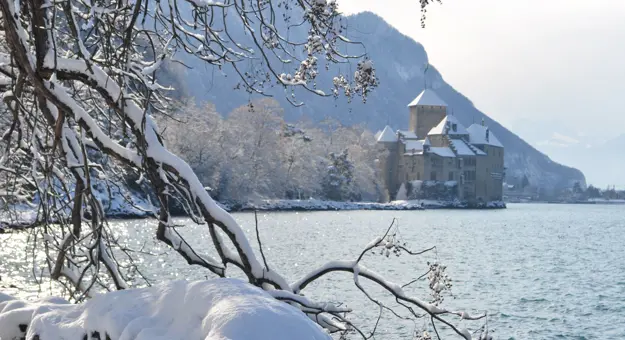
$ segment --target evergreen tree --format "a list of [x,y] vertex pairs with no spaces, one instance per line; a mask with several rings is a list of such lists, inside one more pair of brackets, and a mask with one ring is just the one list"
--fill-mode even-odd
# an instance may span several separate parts
[[353,176],[354,166],[348,158],[348,150],[345,149],[339,154],[332,152],[328,154],[328,163],[327,172],[323,182],[323,194],[327,199],[339,201],[356,199],[353,188]]

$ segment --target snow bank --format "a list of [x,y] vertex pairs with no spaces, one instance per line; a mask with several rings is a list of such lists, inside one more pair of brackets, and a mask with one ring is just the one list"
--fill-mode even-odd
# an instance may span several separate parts
[[[148,198],[136,193],[121,185],[107,185],[106,181],[96,179],[92,179],[92,192],[100,201],[105,212],[108,217],[117,218],[142,218],[157,215],[156,209],[149,200]],[[43,218],[39,210],[39,201],[37,197],[31,204],[16,204],[9,207],[0,207],[0,234],[5,229],[13,228],[18,229],[30,226]],[[67,217],[71,216],[71,205],[63,204],[61,202],[56,204],[58,213]]]
[[420,202],[406,201],[386,203],[364,202],[350,202],[328,201],[313,199],[307,200],[265,200],[236,205],[226,206],[229,211],[251,211],[255,210],[262,211],[316,211],[339,210],[421,210],[423,208]]
[[395,204],[399,205],[403,204],[408,205],[419,205],[425,209],[502,209],[506,208],[505,202],[501,201],[491,201],[483,203],[470,203],[462,201],[456,200],[451,201],[443,200],[434,200],[421,199],[417,200],[399,200],[391,202],[390,204]]
[[260,289],[236,279],[213,279],[215,280],[193,282],[177,281],[154,287],[113,292],[96,296],[83,304],[73,305],[59,298],[50,299],[36,303],[26,303],[0,293],[0,339],[32,339],[36,334],[42,339],[85,339],[106,338],[124,340],[193,339],[218,340],[277,340],[284,339],[331,340],[330,336],[298,309],[275,299]]
[[411,200],[398,200],[387,203],[361,202],[346,202],[328,201],[313,199],[308,200],[265,200],[243,204],[231,205],[225,206],[225,209],[232,211],[251,211],[255,210],[262,211],[313,211],[344,210],[412,210],[435,209],[493,209],[506,208],[505,202],[497,201],[482,203],[469,204],[458,200],[429,200],[425,199]]
[[613,199],[595,198],[591,198],[587,200],[590,202],[598,204],[625,204],[625,199]]

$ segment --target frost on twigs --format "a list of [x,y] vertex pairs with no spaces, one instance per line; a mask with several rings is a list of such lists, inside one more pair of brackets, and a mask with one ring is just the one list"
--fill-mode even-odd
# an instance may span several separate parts
[[355,95],[359,95],[366,101],[367,96],[374,88],[378,86],[378,80],[376,76],[372,61],[368,59],[363,61],[360,61],[357,65],[357,69],[354,74],[354,81],[352,84],[345,76],[340,75],[333,78],[333,83],[334,87],[333,92],[334,96],[337,97],[344,94],[349,100]]
[[430,333],[426,330],[419,332],[416,334],[415,335],[414,340],[432,340],[432,337]]
[[443,291],[448,291],[452,288],[451,280],[445,271],[446,270],[446,266],[436,263],[428,263],[429,267],[429,272],[427,277],[429,282],[429,286],[432,297],[431,304],[438,305],[444,301]]

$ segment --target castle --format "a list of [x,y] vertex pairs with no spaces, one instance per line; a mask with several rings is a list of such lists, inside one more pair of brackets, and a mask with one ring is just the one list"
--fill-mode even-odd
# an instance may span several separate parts
[[408,106],[410,114],[409,129],[405,131],[399,130],[395,132],[388,126],[376,134],[377,144],[381,152],[379,164],[390,198],[395,199],[402,184],[423,182],[430,183],[442,183],[455,188],[455,195],[458,199],[470,202],[488,202],[502,199],[503,179],[505,174],[504,161],[504,147],[497,138],[484,123],[471,125],[467,128],[447,111],[447,105],[432,89],[424,89]]

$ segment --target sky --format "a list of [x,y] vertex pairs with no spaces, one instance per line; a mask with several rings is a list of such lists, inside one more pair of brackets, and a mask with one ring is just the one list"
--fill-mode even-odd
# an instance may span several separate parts
[[[501,123],[555,160],[568,165],[580,167],[568,148],[584,149],[600,145],[613,138],[625,134],[625,0],[443,0],[443,4],[430,4],[425,29],[420,26],[419,0],[338,0],[340,10],[347,14],[368,10],[378,14],[399,30],[424,45],[431,64],[437,68],[448,83],[472,100],[476,107]],[[603,185],[610,184],[597,176],[588,180]],[[621,155],[625,167],[625,150],[621,150]]]

